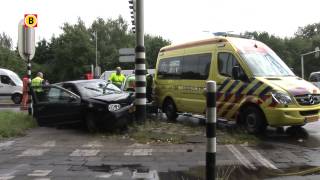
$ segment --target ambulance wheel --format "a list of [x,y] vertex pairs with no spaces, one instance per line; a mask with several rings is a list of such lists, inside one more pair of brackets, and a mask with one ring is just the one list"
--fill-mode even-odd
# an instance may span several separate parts
[[14,103],[16,104],[20,104],[22,100],[22,95],[17,93],[16,93],[14,94],[13,94],[11,98]]
[[88,113],[85,118],[85,125],[87,129],[90,133],[94,133],[97,132],[97,127],[95,119],[93,114],[92,113]]
[[243,119],[246,126],[247,132],[250,134],[261,134],[265,132],[267,125],[263,112],[261,112],[261,110],[253,106],[251,106],[247,108],[246,109],[244,112],[244,119]]
[[176,107],[173,101],[174,100],[168,99],[166,99],[163,106],[163,110],[166,115],[167,119],[170,121],[176,121],[176,120],[178,116]]

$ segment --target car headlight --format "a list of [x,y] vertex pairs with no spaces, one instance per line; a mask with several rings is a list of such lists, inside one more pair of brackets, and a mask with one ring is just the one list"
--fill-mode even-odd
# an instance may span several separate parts
[[120,104],[110,104],[108,105],[108,109],[111,113],[112,112],[119,110],[121,107],[121,105]]
[[291,98],[288,94],[277,92],[272,92],[272,94],[271,92],[272,96],[276,102],[280,104],[284,104],[286,105],[292,103],[292,99]]

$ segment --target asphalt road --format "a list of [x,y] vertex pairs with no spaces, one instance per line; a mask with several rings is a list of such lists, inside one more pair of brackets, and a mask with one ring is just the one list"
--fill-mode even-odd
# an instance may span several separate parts
[[[36,128],[29,131],[26,136],[16,138],[0,140],[0,180],[15,179],[40,179],[44,180],[51,179],[143,179],[160,180],[201,179],[204,173],[206,144],[203,136],[203,142],[180,144],[159,144],[153,145],[136,143],[129,139],[118,139],[108,138],[100,134],[96,135],[89,134],[82,130],[74,128],[61,129],[53,128]],[[268,130],[267,136],[261,137],[264,142],[256,146],[240,145],[218,145],[217,150],[217,170],[220,177],[230,173],[229,179],[235,180],[262,179],[320,179],[320,154],[320,135],[318,131],[320,127],[320,122],[305,125],[305,130],[294,130],[294,134],[278,133],[273,129]]]

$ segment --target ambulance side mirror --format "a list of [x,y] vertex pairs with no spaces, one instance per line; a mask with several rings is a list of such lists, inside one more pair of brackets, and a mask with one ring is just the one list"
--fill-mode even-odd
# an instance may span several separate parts
[[232,78],[235,80],[239,80],[240,78],[240,72],[241,70],[239,66],[234,66],[232,69]]

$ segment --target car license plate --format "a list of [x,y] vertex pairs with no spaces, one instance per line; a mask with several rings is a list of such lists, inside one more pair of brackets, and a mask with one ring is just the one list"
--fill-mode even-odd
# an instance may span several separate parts
[[305,118],[305,121],[308,122],[314,122],[319,120],[319,116],[317,115],[315,116],[309,116]]

